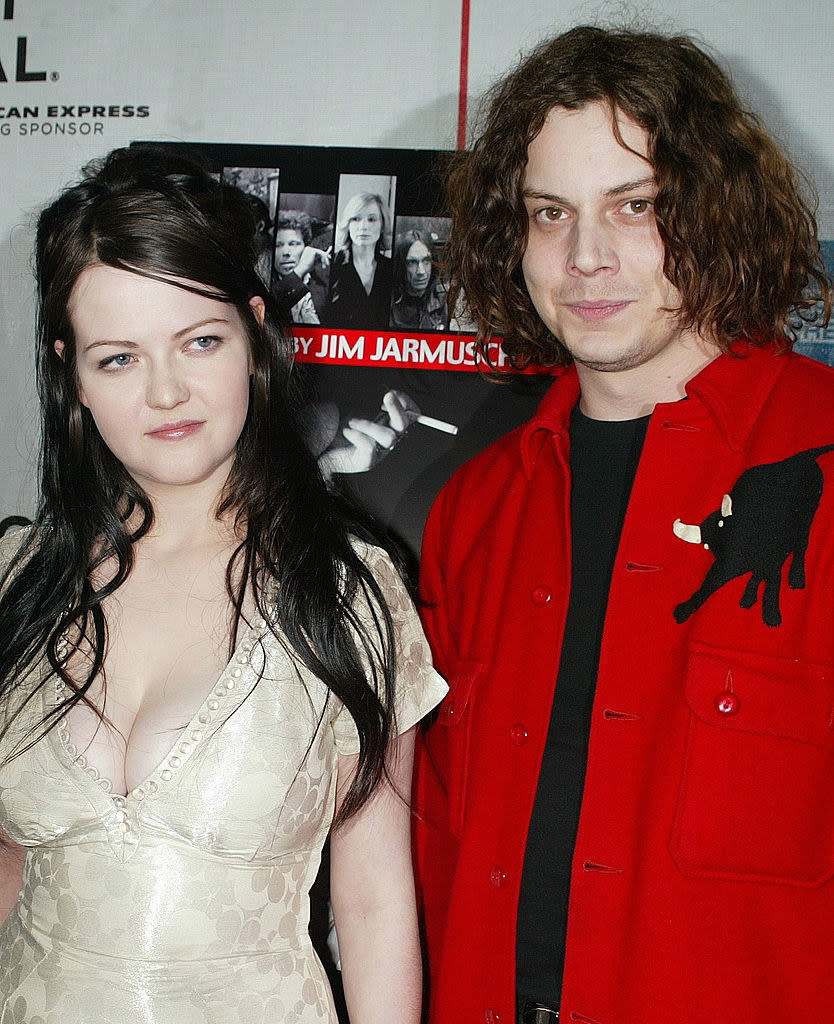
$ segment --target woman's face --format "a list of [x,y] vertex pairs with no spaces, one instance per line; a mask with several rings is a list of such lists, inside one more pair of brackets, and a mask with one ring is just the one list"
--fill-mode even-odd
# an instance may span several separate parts
[[[78,396],[89,410],[105,444],[131,475],[151,496],[168,489],[205,485],[219,493],[228,476],[249,406],[250,344],[242,321],[235,306],[193,293],[176,286],[108,266],[93,265],[82,272],[71,293],[69,309],[76,345]],[[261,319],[264,310],[261,298],[252,299],[253,312]],[[63,352],[63,342],[54,344],[60,356]]]
[[405,265],[406,291],[413,296],[419,296],[423,295],[428,285],[431,274],[432,266],[431,254],[427,246],[420,240],[416,240],[410,246],[405,257]]
[[350,219],[348,228],[352,244],[356,246],[375,246],[381,235],[383,223],[382,214],[378,204],[374,202],[366,205],[355,215]]

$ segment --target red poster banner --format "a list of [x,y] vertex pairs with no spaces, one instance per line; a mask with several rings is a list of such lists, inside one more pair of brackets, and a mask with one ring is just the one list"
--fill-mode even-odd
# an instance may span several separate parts
[[[426,334],[380,330],[360,331],[297,325],[291,328],[295,349],[295,358],[300,363],[441,370],[472,371],[490,369],[478,355],[473,334]],[[501,346],[499,338],[488,346],[493,369],[509,369],[508,359]]]

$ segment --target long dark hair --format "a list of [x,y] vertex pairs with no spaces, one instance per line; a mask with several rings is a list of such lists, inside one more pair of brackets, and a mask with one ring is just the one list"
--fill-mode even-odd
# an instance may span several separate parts
[[[65,190],[40,216],[35,246],[39,306],[37,376],[42,422],[40,498],[34,528],[26,535],[0,585],[0,703],[8,710],[3,728],[49,678],[61,677],[68,686],[68,697],[47,714],[28,746],[50,729],[79,701],[90,703],[86,693],[103,668],[108,628],[102,603],[126,580],[134,561],[133,545],[151,529],[154,513],[149,498],[104,444],[90,414],[78,399],[75,344],[68,308],[73,286],[86,266],[102,264],[173,283],[235,306],[248,335],[253,369],[248,414],[216,516],[231,515],[242,539],[229,561],[225,581],[234,612],[228,645],[234,649],[247,593],[283,644],[345,705],[356,725],[361,745],[357,773],[341,807],[340,821],[359,809],[385,771],[385,753],[393,728],[394,651],[392,623],[381,589],[354,546],[355,541],[376,542],[368,526],[340,497],[326,489],[314,459],[300,439],[291,402],[291,344],[278,319],[269,293],[257,275],[256,221],[246,195],[217,180],[188,159],[156,146],[116,150],[102,161],[88,166],[81,181]],[[93,651],[83,679],[70,678],[62,637],[71,626]],[[95,584],[96,569],[109,559],[118,567],[101,587]],[[261,326],[249,305],[253,295],[262,297],[266,313]],[[44,657],[50,669],[39,682],[32,674]],[[64,341],[63,359],[53,350],[56,339]]]
[[811,199],[805,199],[795,168],[755,115],[743,109],[730,81],[715,61],[687,36],[667,37],[656,33],[580,26],[541,44],[492,90],[482,133],[470,150],[453,159],[447,187],[453,222],[446,258],[451,268],[450,309],[462,298],[461,309],[475,321],[482,350],[493,336],[504,336],[504,348],[514,364],[569,364],[571,357],[534,310],[520,269],[527,242],[528,219],[521,190],[528,149],[554,105],[572,109],[600,101],[610,107],[614,132],[618,112],[628,116],[648,133],[648,153],[659,187],[655,207],[658,230],[665,247],[664,273],[681,295],[681,326],[709,330],[723,351],[743,337],[758,345],[777,335],[788,348],[802,323],[828,320],[831,292],[820,254]]

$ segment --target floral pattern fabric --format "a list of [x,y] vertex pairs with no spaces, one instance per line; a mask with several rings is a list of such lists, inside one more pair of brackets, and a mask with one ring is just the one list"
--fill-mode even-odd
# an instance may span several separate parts
[[[70,741],[66,727],[54,729],[19,756],[5,760],[55,700],[55,686],[49,681],[14,721],[0,753],[0,825],[12,840],[28,848],[18,905],[0,931],[0,1024],[321,1024],[336,1024],[328,983],[309,941],[309,893],[334,813],[337,756],[359,749],[351,717],[320,681],[296,661],[260,619],[243,635],[231,661],[156,769],[126,796],[114,794]],[[369,547],[363,554],[382,587],[395,623],[398,665],[396,705],[398,731],[406,731],[442,698],[447,688],[431,666],[427,645],[409,597],[384,552]]]

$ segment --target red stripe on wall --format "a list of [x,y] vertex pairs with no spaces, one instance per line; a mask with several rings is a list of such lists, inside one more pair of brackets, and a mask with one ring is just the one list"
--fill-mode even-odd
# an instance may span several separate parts
[[468,93],[469,34],[470,8],[470,0],[462,0],[461,13],[461,35],[459,89],[457,149],[464,149],[466,144]]

